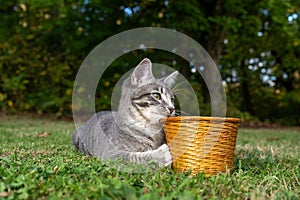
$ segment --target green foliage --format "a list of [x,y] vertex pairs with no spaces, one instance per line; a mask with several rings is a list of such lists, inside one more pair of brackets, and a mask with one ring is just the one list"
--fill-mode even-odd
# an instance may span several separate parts
[[[220,68],[221,75],[227,84],[228,115],[248,113],[255,118],[266,121],[278,121],[288,124],[299,125],[299,120],[291,120],[282,116],[298,117],[290,103],[297,104],[300,96],[293,94],[300,89],[299,67],[300,63],[299,58],[300,33],[299,28],[299,1],[277,1],[269,0],[257,2],[253,0],[237,2],[233,0],[223,1],[162,1],[111,1],[95,0],[91,1],[65,0],[46,1],[40,0],[0,1],[1,20],[0,39],[0,110],[6,112],[14,112],[27,111],[43,113],[53,113],[59,116],[71,114],[72,89],[76,73],[85,56],[98,44],[109,37],[122,31],[145,26],[165,27],[182,32],[193,38],[205,48]],[[111,105],[110,97],[114,85],[123,74],[134,66],[144,57],[148,57],[157,62],[169,65],[180,71],[193,84],[201,84],[196,88],[199,101],[200,109],[207,115],[210,100],[201,77],[190,72],[190,64],[180,58],[173,55],[150,49],[146,51],[137,51],[126,54],[112,64],[99,84],[96,96],[96,110],[110,109]]]
[[275,130],[251,130],[243,129],[239,131],[236,149],[233,174],[222,174],[205,178],[201,173],[195,177],[190,177],[186,174],[179,174],[174,172],[168,167],[156,171],[144,173],[129,173],[117,170],[108,163],[89,157],[83,156],[72,147],[70,137],[74,127],[73,122],[53,121],[47,119],[8,117],[0,117],[0,196],[6,199],[128,199],[222,199],[296,199],[300,194],[299,141],[298,130],[287,129]]
[[300,90],[298,89],[285,94],[282,98],[282,100],[280,103],[280,110],[279,112],[281,116],[279,117],[278,117],[282,124],[289,125],[300,124],[299,122],[300,120],[300,112],[299,114],[300,106]]
[[[0,92],[7,97],[1,102],[3,106],[2,110],[6,111],[15,110],[25,110],[41,112],[46,111],[61,114],[69,110],[70,104],[70,98],[74,75],[65,52],[66,48],[63,44],[62,33],[60,30],[65,26],[64,13],[63,9],[59,9],[56,14],[51,11],[61,7],[59,1],[50,2],[38,1],[12,2],[6,8],[4,15],[12,19],[17,18],[18,23],[11,26],[6,26],[7,28],[0,38],[0,50],[3,60],[1,69],[6,72],[1,74],[1,79],[0,84],[4,86],[0,88]],[[19,15],[21,18],[18,22]]]

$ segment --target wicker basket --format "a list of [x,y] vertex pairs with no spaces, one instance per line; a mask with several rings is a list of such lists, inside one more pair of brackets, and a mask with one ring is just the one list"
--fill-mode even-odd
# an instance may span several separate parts
[[170,117],[164,120],[164,129],[166,136],[167,143],[170,149],[171,154],[173,158],[172,168],[176,171],[181,172],[191,172],[191,175],[195,175],[198,173],[203,173],[208,176],[222,172],[230,171],[232,167],[233,163],[235,146],[238,128],[240,123],[240,119],[234,118],[203,117],[188,116],[180,117]]

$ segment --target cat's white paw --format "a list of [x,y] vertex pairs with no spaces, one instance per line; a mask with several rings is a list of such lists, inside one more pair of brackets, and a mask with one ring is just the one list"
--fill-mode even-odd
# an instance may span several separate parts
[[159,167],[168,166],[172,164],[172,157],[170,153],[169,148],[166,144],[161,145],[158,149],[156,149],[153,157],[154,161],[158,163],[159,165]]

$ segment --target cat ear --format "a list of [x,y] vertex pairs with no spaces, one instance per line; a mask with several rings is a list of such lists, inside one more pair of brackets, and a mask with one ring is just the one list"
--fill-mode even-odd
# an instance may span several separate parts
[[133,72],[131,76],[131,84],[133,85],[137,85],[155,80],[155,79],[152,73],[152,65],[151,61],[147,58],[144,58],[136,67]]
[[174,72],[165,78],[164,77],[163,81],[167,86],[171,88],[173,86],[178,75],[179,74],[178,71],[176,71]]

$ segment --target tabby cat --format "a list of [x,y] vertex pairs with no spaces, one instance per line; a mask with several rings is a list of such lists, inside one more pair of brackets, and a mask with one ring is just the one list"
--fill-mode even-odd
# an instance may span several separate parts
[[150,162],[156,163],[161,167],[171,165],[172,159],[168,146],[165,143],[165,136],[159,119],[174,115],[175,111],[174,102],[174,95],[170,89],[175,82],[178,73],[177,71],[162,79],[156,79],[152,73],[152,64],[150,60],[145,58],[138,64],[132,73],[123,83],[121,97],[117,111],[102,111],[92,116],[84,125],[80,127],[73,133],[72,140],[73,144],[84,154],[93,156],[103,160],[110,159],[121,159],[135,163],[144,165]]

